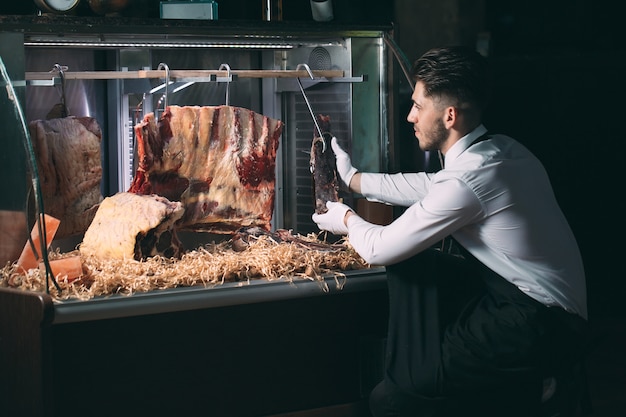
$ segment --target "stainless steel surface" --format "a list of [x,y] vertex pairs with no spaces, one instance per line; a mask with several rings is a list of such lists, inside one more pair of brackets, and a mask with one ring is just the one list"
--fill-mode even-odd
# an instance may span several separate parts
[[393,38],[393,37],[388,34],[384,34],[383,38],[386,44],[390,49],[397,61],[407,81],[411,87],[411,89],[414,89],[414,81],[410,73],[410,69],[411,65],[407,57]]
[[299,278],[291,280],[252,280],[248,282],[232,283],[209,287],[189,287],[139,293],[129,296],[116,295],[107,297],[100,297],[86,301],[76,300],[66,301],[55,304],[54,324],[82,321],[106,319],[140,315],[247,304],[317,296],[321,297],[337,294],[367,291],[386,288],[386,276],[384,268],[374,268],[365,270],[349,271],[345,273],[345,278],[341,277],[325,276],[323,282]]

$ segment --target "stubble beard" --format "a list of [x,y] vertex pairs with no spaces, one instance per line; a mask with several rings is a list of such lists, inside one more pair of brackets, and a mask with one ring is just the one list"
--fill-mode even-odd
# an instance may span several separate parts
[[445,142],[448,138],[448,132],[442,120],[438,118],[432,128],[427,131],[423,132],[419,141],[420,147],[423,151],[435,151],[440,150]]

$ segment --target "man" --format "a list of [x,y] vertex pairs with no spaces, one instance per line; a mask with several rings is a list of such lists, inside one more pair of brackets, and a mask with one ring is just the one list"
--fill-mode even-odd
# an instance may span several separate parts
[[[444,168],[436,173],[379,174],[358,172],[334,137],[331,144],[336,156],[338,174],[349,188],[371,200],[407,207],[404,213],[386,227],[367,222],[342,203],[328,202],[328,213],[312,215],[320,229],[347,236],[357,252],[370,264],[387,266],[390,307],[385,376],[369,397],[373,416],[507,415],[531,416],[539,412],[542,394],[553,395],[543,384],[548,381],[564,392],[566,377],[580,357],[585,335],[587,314],[585,277],[581,257],[573,234],[558,205],[543,165],[524,146],[507,136],[488,133],[481,121],[490,93],[489,69],[485,57],[460,46],[430,50],[417,60],[412,71],[416,84],[408,117],[422,151],[439,151],[445,159]],[[436,249],[435,244],[450,236],[462,247],[455,255]]]

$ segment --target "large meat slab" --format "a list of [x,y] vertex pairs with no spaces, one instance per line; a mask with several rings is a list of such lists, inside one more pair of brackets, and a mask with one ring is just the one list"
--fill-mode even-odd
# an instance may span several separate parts
[[207,231],[215,233],[231,233],[243,227],[257,226],[269,230],[274,207],[276,154],[283,126],[282,122],[240,107],[226,106],[169,106],[157,122],[153,113],[149,114],[134,128],[137,140],[138,166],[129,192],[140,194],[157,194],[170,200],[182,202],[185,212],[178,226],[182,229]]
[[101,148],[102,132],[95,118],[75,116],[45,120],[36,120],[29,123],[29,129],[36,157],[45,212],[61,221],[56,237],[64,237],[84,233],[90,224],[102,199],[100,187],[102,177]]

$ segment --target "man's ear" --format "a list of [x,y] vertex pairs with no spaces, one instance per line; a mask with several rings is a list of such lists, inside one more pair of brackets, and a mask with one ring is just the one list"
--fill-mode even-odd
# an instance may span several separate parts
[[450,128],[455,125],[458,121],[459,113],[457,108],[453,106],[448,106],[445,110],[444,119],[444,123],[446,127],[446,128]]

